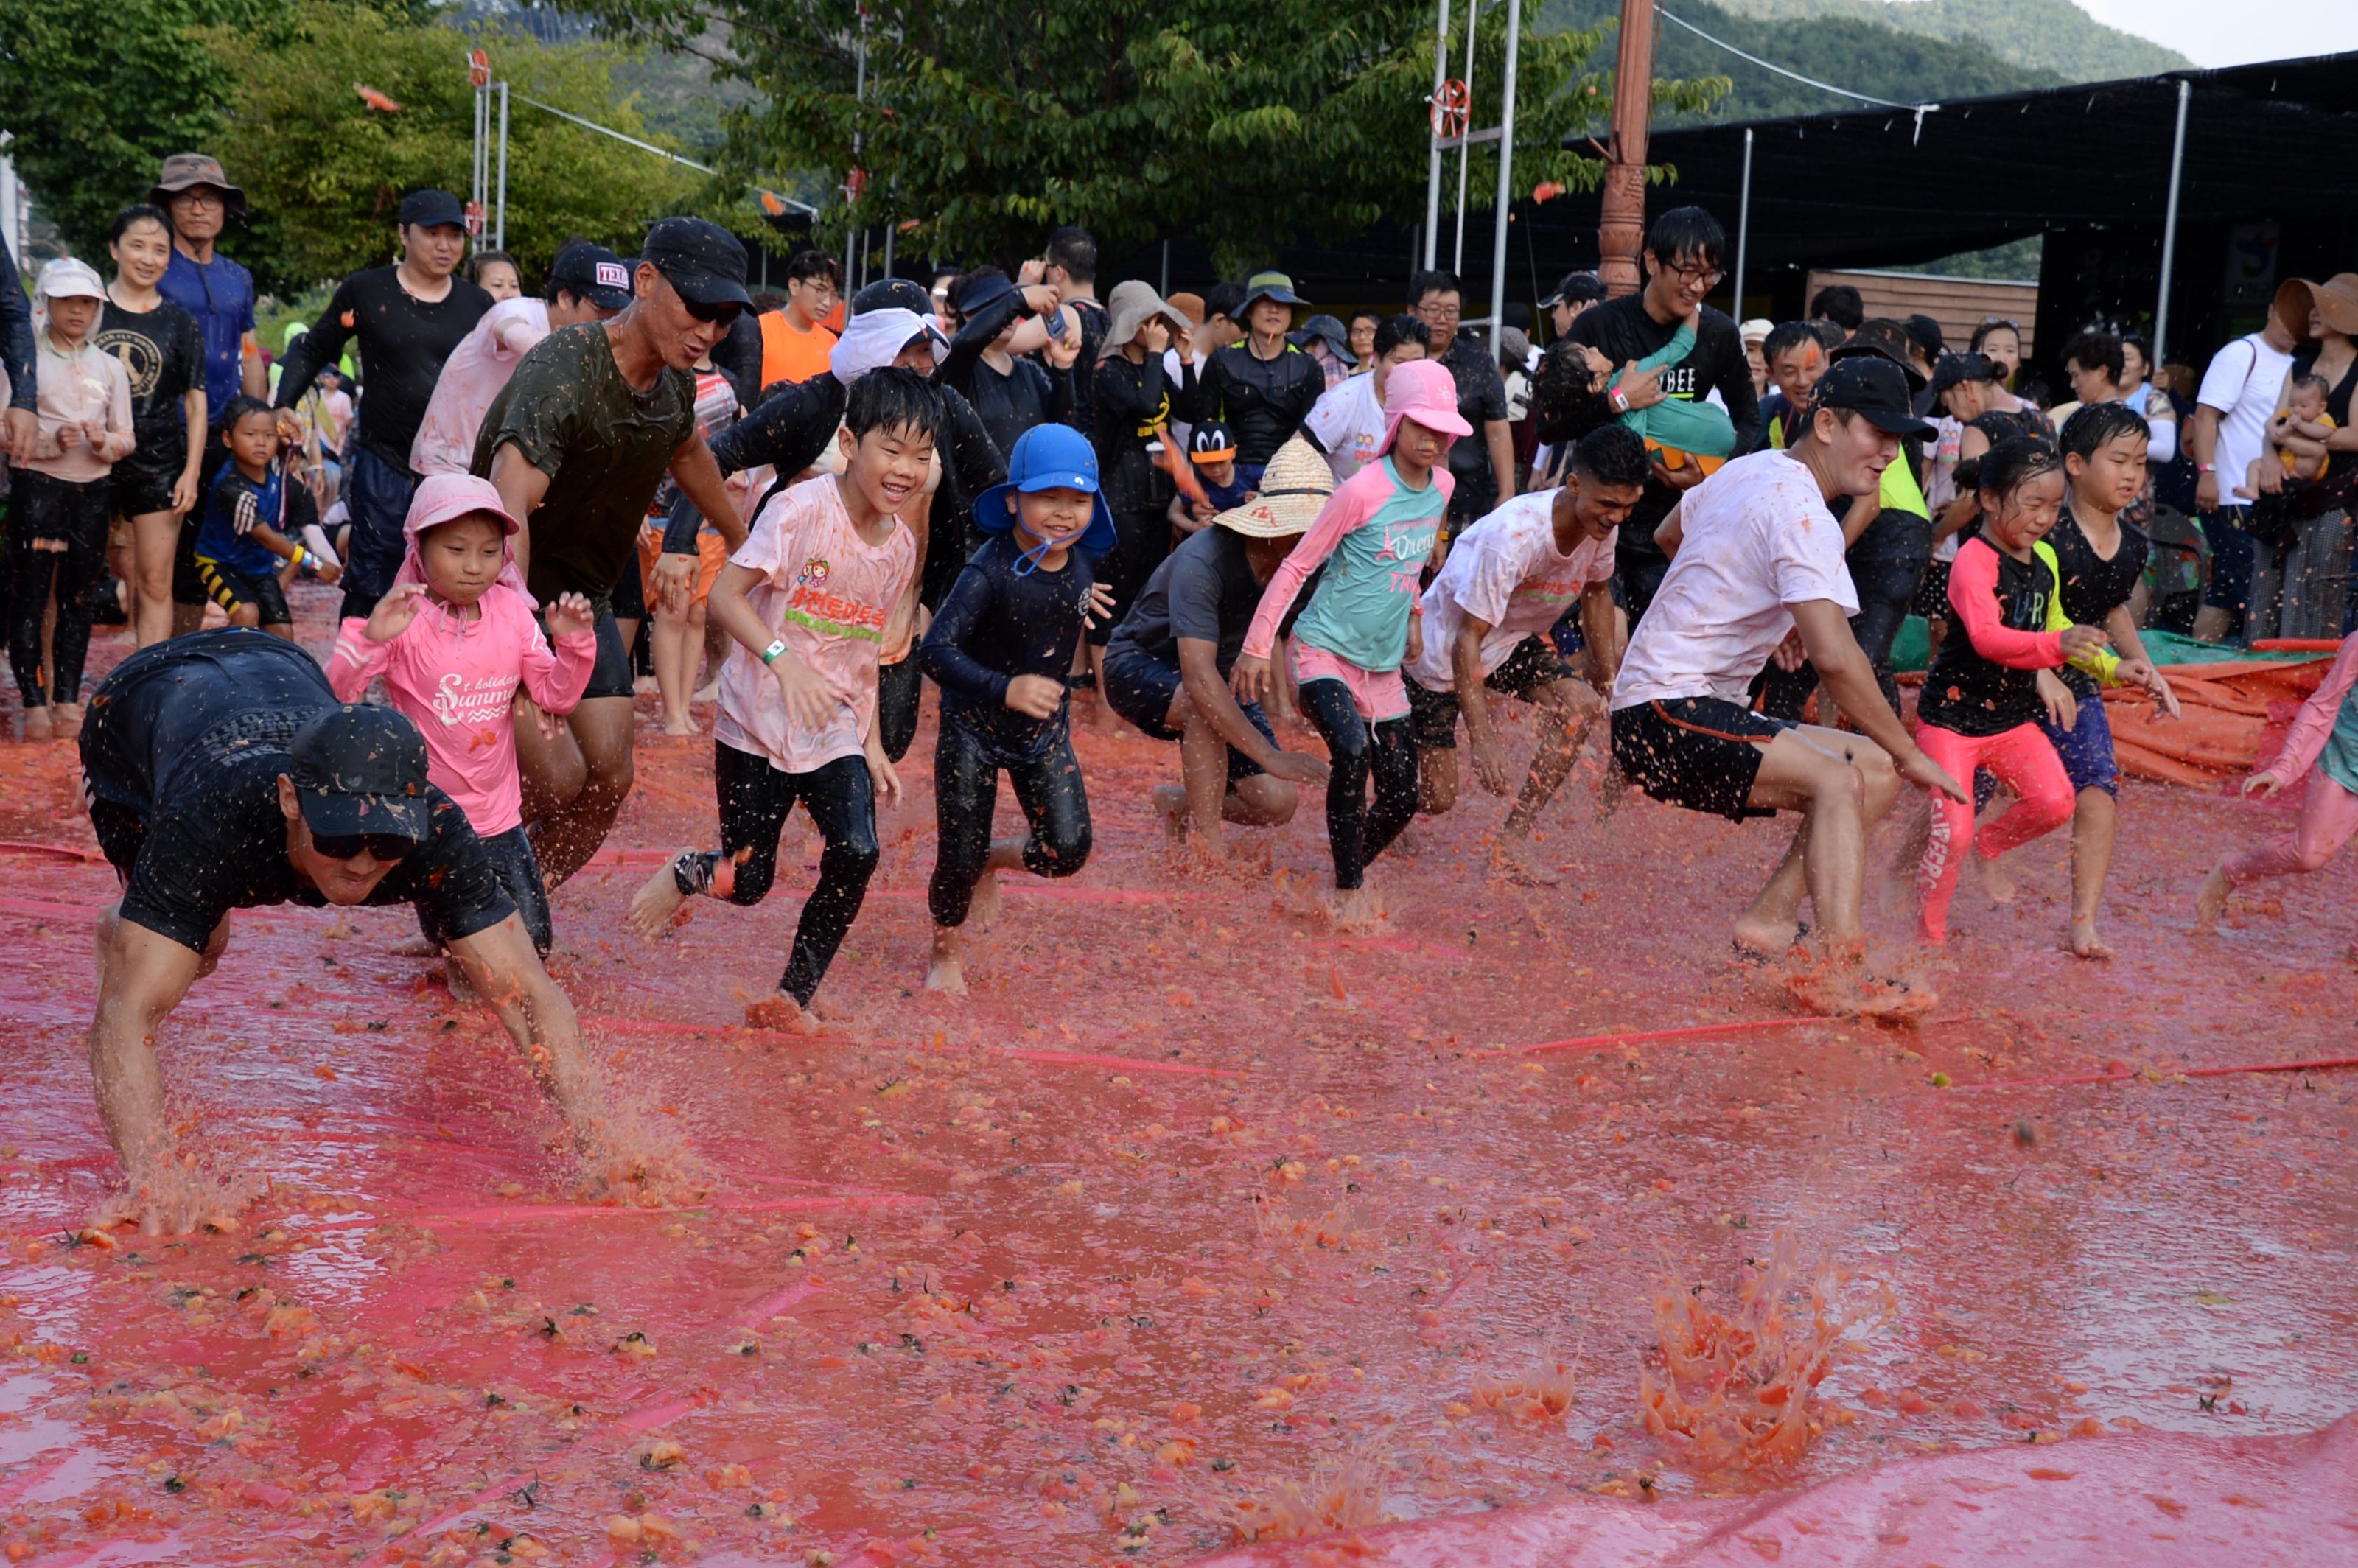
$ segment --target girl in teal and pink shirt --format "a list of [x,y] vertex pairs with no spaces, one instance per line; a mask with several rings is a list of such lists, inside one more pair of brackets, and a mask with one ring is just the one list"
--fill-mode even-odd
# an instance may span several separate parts
[[1259,702],[1268,692],[1271,659],[1281,623],[1309,575],[1323,564],[1327,568],[1292,632],[1301,707],[1318,727],[1331,754],[1326,812],[1335,871],[1336,915],[1347,923],[1373,915],[1363,887],[1365,869],[1413,817],[1417,804],[1417,763],[1401,666],[1417,652],[1415,612],[1421,578],[1445,514],[1454,482],[1444,462],[1450,439],[1471,432],[1457,410],[1454,379],[1438,361],[1402,363],[1390,372],[1385,393],[1386,436],[1375,460],[1341,485],[1268,584],[1235,667],[1234,683],[1242,700]]

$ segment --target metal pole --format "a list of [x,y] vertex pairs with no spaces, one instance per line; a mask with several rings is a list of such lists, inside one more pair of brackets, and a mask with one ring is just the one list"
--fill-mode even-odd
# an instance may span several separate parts
[[497,162],[496,216],[494,248],[504,250],[504,214],[509,131],[509,84],[503,81],[499,83],[499,134]]
[[1166,238],[1161,244],[1161,261],[1159,294],[1167,299],[1169,292],[1169,265],[1170,254],[1169,242]]
[[1745,131],[1736,257],[1735,270],[1732,316],[1740,322],[1745,319],[1744,288],[1746,280],[1748,243],[1748,220],[1754,143],[1754,130],[1748,127]]
[[2190,103],[2190,79],[2181,78],[2179,82],[2179,94],[2169,192],[2159,268],[2159,288],[2151,348],[2150,370],[2158,373],[2162,363],[2168,330],[2185,140]]
[[[471,154],[471,179],[470,200],[480,211],[486,195],[486,135],[488,117],[488,91],[485,85],[476,84],[473,93],[473,128]],[[471,254],[486,248],[482,232],[470,232],[469,246]]]
[[1450,0],[1439,0],[1433,97],[1429,105],[1432,135],[1428,176],[1426,220],[1423,226],[1422,267],[1429,271],[1435,265],[1442,179],[1442,152],[1439,142],[1443,128],[1437,117],[1441,93],[1446,80],[1446,61]]
[[882,276],[888,278],[893,275],[894,259],[895,224],[893,218],[888,214],[884,234],[884,252]]
[[1509,0],[1504,72],[1503,106],[1500,127],[1490,311],[1491,319],[1490,344],[1494,362],[1498,354],[1504,324],[1506,277],[1518,71],[1520,0]]
[[[857,45],[855,102],[864,106],[867,16],[863,5],[858,11],[860,30]],[[845,255],[846,272],[849,273],[853,260],[856,241],[865,237],[848,232]],[[853,152],[856,166],[862,150],[864,138],[860,131],[855,129]]]
[[1463,274],[1463,265],[1466,194],[1471,146],[1470,138],[1473,121],[1472,107],[1472,87],[1474,77],[1474,56],[1479,0],[1468,0],[1465,76],[1467,91],[1467,119],[1466,132],[1459,144],[1460,157],[1453,272]]

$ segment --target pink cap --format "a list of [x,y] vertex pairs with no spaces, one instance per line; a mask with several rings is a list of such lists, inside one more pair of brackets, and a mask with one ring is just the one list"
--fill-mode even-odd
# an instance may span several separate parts
[[521,530],[519,522],[510,514],[499,492],[490,481],[465,473],[437,472],[425,478],[416,490],[405,524],[405,534],[412,542],[428,529],[472,514],[487,513],[501,520],[505,534],[512,536]]
[[1390,451],[1401,418],[1409,418],[1431,430],[1453,438],[1471,435],[1471,425],[1458,414],[1455,382],[1447,366],[1436,360],[1420,360],[1396,365],[1388,375],[1384,402],[1386,433],[1380,451]]

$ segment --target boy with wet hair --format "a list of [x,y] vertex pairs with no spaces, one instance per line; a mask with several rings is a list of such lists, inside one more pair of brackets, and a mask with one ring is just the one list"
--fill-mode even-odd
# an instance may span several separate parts
[[804,903],[788,964],[776,991],[748,1009],[752,1025],[814,1033],[813,997],[860,906],[879,859],[874,795],[898,800],[901,784],[877,733],[879,660],[887,622],[916,570],[916,542],[897,515],[926,481],[942,416],[938,393],[916,372],[891,366],[868,373],[850,389],[838,443],[846,468],[773,492],[711,591],[709,615],[735,642],[722,672],[715,740],[715,784],[722,838],[718,851],[684,850],[640,889],[625,920],[643,939],[660,936],[687,898],[700,893],[747,906],[762,902],[775,875],[779,835],[793,806],[803,804],[824,841],[817,885]]
[[1805,320],[1781,323],[1771,330],[1762,346],[1773,389],[1762,402],[1764,442],[1768,449],[1783,449],[1788,438],[1788,427],[1796,423],[1796,411],[1807,406],[1811,391],[1828,365],[1827,351],[1818,335]]

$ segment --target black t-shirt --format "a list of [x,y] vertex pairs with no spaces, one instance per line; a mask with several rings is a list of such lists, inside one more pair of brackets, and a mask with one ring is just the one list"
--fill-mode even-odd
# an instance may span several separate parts
[[1485,431],[1485,421],[1506,421],[1509,414],[1502,375],[1484,337],[1474,329],[1464,329],[1441,358],[1455,383],[1459,414],[1472,427],[1470,434],[1453,440],[1446,459],[1455,481],[1448,514],[1461,520],[1483,517],[1496,508],[1498,489]]
[[652,388],[642,393],[623,378],[604,324],[590,321],[557,330],[527,351],[484,415],[471,467],[478,476],[489,477],[499,447],[512,446],[551,480],[541,506],[533,517],[528,588],[545,604],[564,592],[579,592],[602,604],[636,556],[638,534],[675,453],[697,435],[695,379],[688,372],[663,368]]
[[[1695,343],[1685,359],[1661,372],[1660,386],[1668,396],[1699,401],[1716,387],[1734,427],[1736,453],[1749,452],[1758,445],[1762,427],[1759,406],[1736,325],[1724,314],[1707,306],[1701,308]],[[1678,323],[1658,323],[1644,308],[1642,293],[1605,302],[1579,315],[1566,337],[1573,342],[1595,347],[1617,367],[1658,352],[1676,333]],[[1617,556],[1625,560],[1658,561],[1662,557],[1653,534],[1682,492],[1651,478],[1617,536]],[[1562,419],[1540,433],[1545,440],[1573,439],[1618,417],[1602,390],[1568,399]]]
[[[2099,556],[2070,511],[2068,497],[2064,513],[2045,541],[2055,551],[2061,579],[2061,603],[2067,617],[2075,624],[2100,626],[2113,611],[2125,605],[2141,579],[2151,546],[2147,535],[2124,521],[2120,524],[2120,540],[2109,561]],[[2093,676],[2068,665],[2057,673],[2077,696],[2092,698],[2100,689]]]
[[[1173,492],[1173,482],[1146,449],[1158,426],[1167,427],[1174,401],[1161,354],[1149,354],[1135,365],[1119,351],[1101,362],[1092,378],[1096,425],[1091,435],[1100,467],[1101,484],[1109,508],[1119,515],[1160,511],[1167,507]],[[1191,366],[1184,384],[1193,385]]]
[[[1920,719],[1965,736],[1992,736],[2043,717],[2046,708],[2036,691],[2037,670],[2013,668],[1992,661],[1976,651],[1961,625],[1948,633],[1925,681],[1919,705]],[[1997,559],[1996,595],[2003,626],[2019,632],[2044,632],[2054,579],[2042,560],[2022,562],[1978,537],[1961,547],[1990,551]]]
[[962,722],[984,736],[1001,762],[1036,761],[1065,729],[1069,704],[1062,699],[1053,719],[1043,721],[1014,711],[1004,705],[1008,685],[1017,676],[1038,676],[1063,682],[1070,669],[1094,579],[1087,558],[1072,550],[1060,570],[1019,571],[1022,549],[1010,535],[990,537],[967,563],[937,611],[920,651],[921,668],[941,687],[945,723]]
[[[287,854],[288,825],[280,806],[277,779],[292,770],[287,745],[311,715],[338,702],[319,665],[297,645],[271,633],[232,629],[177,638],[128,658],[98,689],[82,742],[86,777],[92,799],[134,812],[145,827],[125,875],[121,914],[134,923],[197,951],[231,909],[286,903],[323,906],[323,895],[297,879]],[[429,927],[445,939],[468,936],[497,924],[514,910],[461,808],[430,784],[426,791],[433,835],[382,881],[365,903],[373,905],[416,903]]]
[[1067,301],[1061,308],[1079,323],[1081,348],[1071,372],[1071,406],[1068,422],[1086,434],[1097,428],[1096,378],[1091,373],[1100,364],[1100,355],[1109,326],[1109,312],[1102,303],[1093,298]]
[[1239,465],[1265,465],[1282,445],[1303,426],[1325,388],[1325,372],[1316,360],[1289,341],[1271,360],[1258,359],[1249,339],[1227,345],[1212,355],[1204,367],[1195,397],[1188,401],[1191,425],[1224,422],[1236,440]]
[[201,335],[194,316],[167,298],[146,313],[125,310],[110,297],[103,303],[94,343],[123,364],[130,385],[134,430],[137,445],[129,460],[144,470],[173,470],[184,466],[189,453],[184,395],[203,386],[204,362]]
[[489,294],[475,284],[453,276],[444,298],[432,302],[419,300],[401,287],[395,266],[388,265],[351,275],[338,288],[319,319],[286,354],[276,400],[277,407],[294,407],[319,371],[337,363],[348,341],[357,340],[363,365],[363,387],[356,420],[355,439],[399,470],[407,472],[409,453],[445,360],[494,303]]
[[1215,643],[1217,668],[1224,678],[1231,672],[1265,588],[1251,571],[1245,538],[1228,527],[1204,527],[1184,540],[1153,571],[1109,643],[1109,656],[1126,648],[1169,665],[1178,664],[1178,638]]
[[1015,358],[1005,374],[994,370],[980,357],[1000,334],[1030,313],[1021,290],[1012,290],[968,317],[936,371],[939,381],[967,397],[1001,454],[1011,453],[1016,440],[1026,431],[1045,422],[1072,422],[1076,384],[1095,363],[1077,360],[1070,370],[1052,371],[1032,358]]

